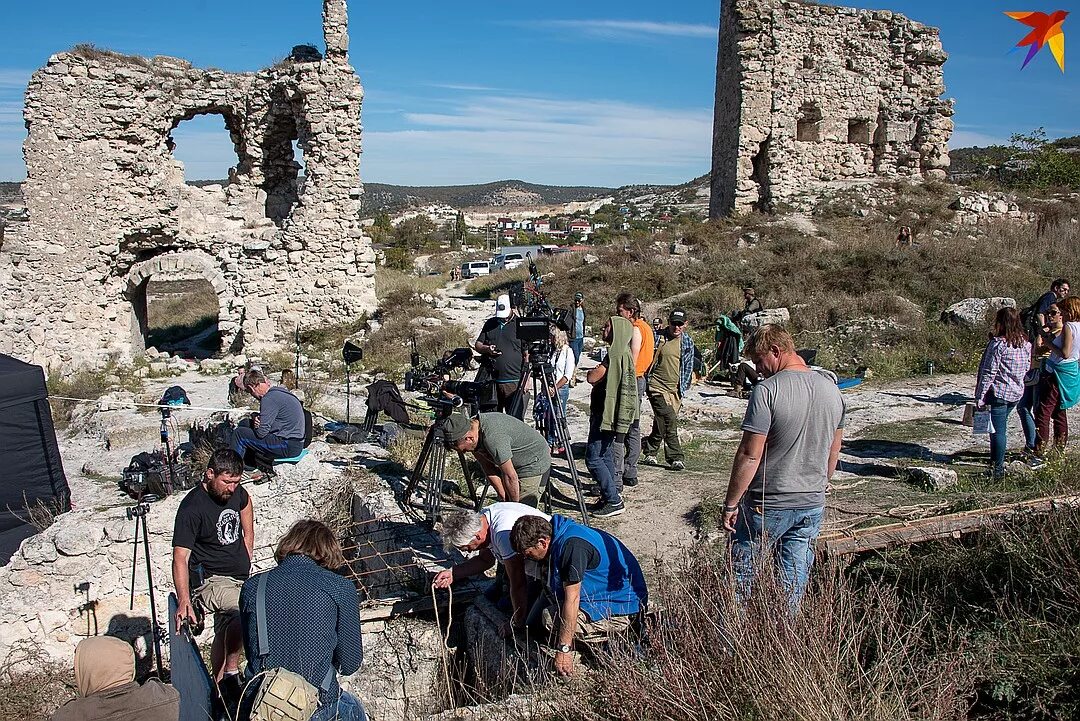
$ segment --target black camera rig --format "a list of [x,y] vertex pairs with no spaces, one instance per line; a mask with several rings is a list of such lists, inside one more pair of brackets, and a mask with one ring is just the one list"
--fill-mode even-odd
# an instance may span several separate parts
[[422,364],[419,354],[416,350],[414,338],[410,370],[405,373],[404,386],[406,391],[423,394],[423,400],[439,415],[448,415],[453,409],[468,405],[474,412],[483,389],[482,384],[450,378],[454,372],[462,373],[473,368],[473,351],[466,347],[449,350],[444,353],[440,360],[433,364]]

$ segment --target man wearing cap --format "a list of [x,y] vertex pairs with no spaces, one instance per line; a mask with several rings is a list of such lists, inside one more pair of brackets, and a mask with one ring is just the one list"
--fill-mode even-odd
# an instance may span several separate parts
[[523,503],[538,508],[542,490],[546,487],[551,465],[550,450],[546,440],[539,432],[522,421],[504,413],[480,413],[476,419],[471,419],[463,413],[455,412],[444,423],[446,447],[462,452],[472,452],[478,461],[500,500]]
[[474,344],[474,349],[481,354],[495,385],[498,411],[509,414],[523,421],[528,400],[527,386],[523,382],[523,368],[525,348],[518,338],[514,311],[511,305],[509,295],[504,294],[497,297],[495,316],[486,322]]
[[569,345],[573,351],[575,358],[575,364],[580,364],[580,358],[583,351],[584,334],[585,326],[585,312],[583,302],[583,293],[577,292],[574,297],[574,308],[567,314],[568,334]]
[[649,436],[643,440],[641,462],[652,465],[658,465],[657,454],[663,444],[666,459],[672,470],[684,470],[683,454],[678,437],[678,416],[683,396],[690,386],[693,372],[695,346],[686,329],[687,316],[684,309],[674,309],[669,316],[669,325],[657,335],[653,361],[647,375],[647,395],[654,414],[653,428]]
[[744,295],[744,308],[732,314],[732,318],[737,322],[741,322],[746,316],[762,312],[763,306],[760,300],[756,298],[756,290],[752,287],[747,287],[743,289]]

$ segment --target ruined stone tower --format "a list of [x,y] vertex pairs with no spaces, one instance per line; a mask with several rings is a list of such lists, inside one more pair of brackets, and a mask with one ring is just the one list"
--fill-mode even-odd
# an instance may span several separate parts
[[[362,88],[349,60],[346,0],[325,0],[323,10],[326,54],[299,53],[257,74],[193,68],[187,61],[167,57],[141,58],[81,47],[54,56],[31,79],[26,95],[27,138],[24,149],[28,177],[23,190],[31,220],[20,235],[7,238],[0,250],[0,350],[57,369],[101,365],[110,356],[130,357],[144,349],[147,281],[198,277],[209,281],[218,295],[221,353],[264,346],[292,332],[296,326],[345,320],[374,307],[374,254],[358,223]],[[172,155],[171,131],[181,122],[205,113],[222,117],[238,157],[226,185],[196,187],[185,184],[181,165]],[[306,173],[301,181],[292,142],[302,150]]]
[[937,30],[888,11],[867,11],[788,0],[722,0],[717,66],[710,217],[756,209],[766,211],[821,182],[847,178],[886,177],[944,177],[949,162],[947,145],[952,129],[952,100],[942,100],[944,54]]

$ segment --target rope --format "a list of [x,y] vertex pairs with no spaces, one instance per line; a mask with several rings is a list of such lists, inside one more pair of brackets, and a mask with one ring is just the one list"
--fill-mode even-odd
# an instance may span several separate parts
[[[448,701],[452,703],[454,699],[453,687],[450,676],[450,656],[456,652],[456,647],[449,646],[449,638],[453,617],[452,609],[453,599],[453,591],[449,585],[446,589],[449,595],[448,608],[448,617],[445,635],[442,639],[442,647],[441,652],[444,678],[448,694]],[[437,626],[441,626],[439,608],[436,597],[436,588],[432,584],[431,591],[435,618]]]
[[[194,406],[185,404],[181,405],[174,405],[154,403],[144,403],[126,402],[124,406],[132,406],[159,409],[166,408],[172,411],[185,410],[192,410],[218,412],[249,411],[252,409],[236,408],[223,408]],[[99,398],[97,399],[79,398],[55,395],[49,395],[48,399],[90,403],[98,403],[103,399]]]

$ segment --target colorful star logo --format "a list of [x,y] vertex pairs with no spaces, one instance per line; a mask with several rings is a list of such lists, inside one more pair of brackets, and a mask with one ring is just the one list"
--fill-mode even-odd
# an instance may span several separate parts
[[1058,10],[1049,15],[1041,12],[1005,12],[1008,16],[1034,29],[1019,42],[1014,50],[1024,46],[1031,46],[1021,68],[1025,67],[1044,45],[1048,45],[1060,69],[1064,73],[1064,37],[1062,25],[1069,12]]

